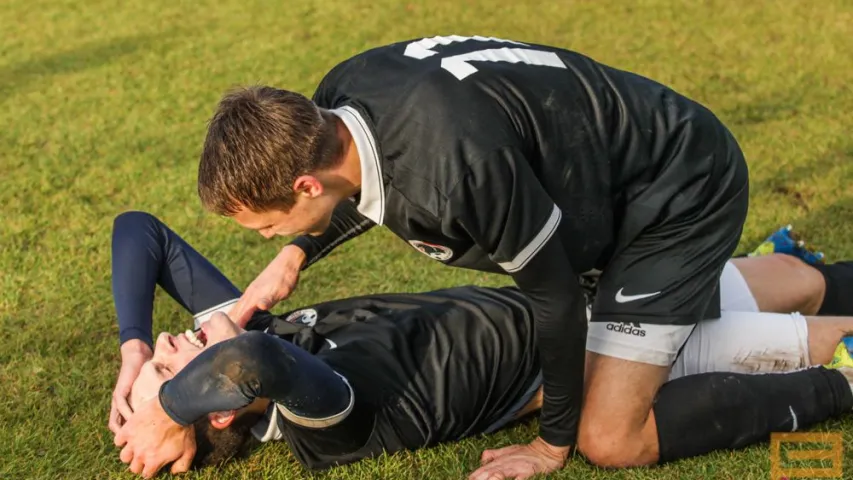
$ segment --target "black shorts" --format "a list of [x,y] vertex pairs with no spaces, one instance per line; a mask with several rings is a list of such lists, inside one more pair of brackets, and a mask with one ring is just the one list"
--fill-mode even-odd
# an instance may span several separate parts
[[748,210],[748,170],[742,151],[731,133],[717,121],[715,127],[706,129],[701,139],[686,147],[661,172],[653,183],[627,204],[622,227],[617,238],[617,248],[601,276],[591,311],[589,350],[606,355],[660,365],[669,365],[698,321],[720,317],[719,279],[724,266],[737,247]]

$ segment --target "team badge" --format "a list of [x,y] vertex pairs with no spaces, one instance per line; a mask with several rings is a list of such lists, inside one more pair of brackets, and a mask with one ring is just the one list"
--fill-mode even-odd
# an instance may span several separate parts
[[441,261],[449,260],[453,256],[453,252],[450,248],[417,240],[412,240],[408,242],[416,249],[422,253],[433,259]]
[[285,318],[285,322],[313,327],[316,323],[318,316],[316,309],[302,309],[304,310],[299,310],[292,313]]

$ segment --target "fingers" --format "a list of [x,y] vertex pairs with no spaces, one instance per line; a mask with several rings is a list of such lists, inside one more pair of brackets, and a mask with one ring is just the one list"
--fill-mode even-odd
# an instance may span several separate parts
[[267,298],[261,298],[257,303],[257,309],[264,310],[269,310],[273,307],[273,303],[271,299]]
[[173,463],[171,469],[171,473],[174,474],[184,473],[189,471],[195,452],[195,448],[187,448],[184,453],[183,456]]
[[530,478],[536,474],[536,468],[534,464],[528,462],[515,460],[508,462],[497,462],[491,465],[482,467],[469,476],[469,480],[494,480],[513,479],[522,480]]
[[135,474],[141,474],[144,467],[144,463],[141,456],[134,456],[129,466],[129,470]]
[[127,430],[123,426],[115,435],[114,440],[114,444],[118,447],[122,447],[126,445],[127,441],[128,433],[124,430]]
[[123,419],[129,419],[133,413],[133,409],[129,405],[127,397],[124,395],[119,395],[118,398],[114,397],[115,404],[117,409],[119,413]]
[[133,411],[128,402],[127,397],[129,396],[133,381],[133,379],[128,380],[126,370],[123,368],[119,375],[118,381],[113,393],[111,401],[111,408],[108,425],[111,431],[116,435],[126,419],[132,415]]
[[[167,462],[159,461],[154,462],[146,462],[140,474],[145,478],[150,478],[154,477],[157,473]],[[138,471],[133,473],[139,473]]]
[[240,326],[243,327],[250,320],[252,315],[257,308],[255,305],[256,303],[253,297],[247,292],[241,297],[230,312],[232,320]]
[[512,446],[504,447],[499,449],[485,450],[481,456],[481,465],[485,465],[491,462],[497,458],[511,453],[521,447],[518,445],[510,445]]
[[500,471],[493,471],[488,467],[481,467],[481,468],[472,473],[469,477],[469,480],[502,480],[505,478]]
[[123,420],[117,408],[115,403],[115,399],[112,399],[108,425],[110,430],[114,435],[118,433],[122,426]]
[[130,446],[126,446],[121,450],[120,455],[120,460],[124,463],[130,463],[133,459],[134,461],[134,456],[133,451]]

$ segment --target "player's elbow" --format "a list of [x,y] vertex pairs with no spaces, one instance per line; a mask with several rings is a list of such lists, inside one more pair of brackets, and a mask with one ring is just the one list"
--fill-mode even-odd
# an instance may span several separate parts
[[125,211],[114,218],[113,225],[113,235],[124,236],[130,237],[150,229],[161,225],[161,221],[156,217],[149,213],[141,211]]

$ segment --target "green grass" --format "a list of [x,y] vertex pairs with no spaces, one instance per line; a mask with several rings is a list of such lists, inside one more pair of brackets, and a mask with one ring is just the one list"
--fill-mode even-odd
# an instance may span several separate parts
[[[195,191],[197,160],[207,120],[220,94],[232,84],[266,82],[310,94],[322,75],[336,63],[363,49],[402,39],[448,33],[489,35],[569,47],[616,66],[653,77],[709,106],[733,129],[748,157],[753,180],[751,210],[742,245],[752,245],[772,229],[789,221],[833,258],[853,258],[853,114],[853,4],[849,1],[549,1],[517,0],[500,5],[490,1],[306,1],[225,0],[213,2],[87,0],[5,0],[0,17],[0,291],[0,478],[129,478],[106,426],[110,394],[118,367],[117,333],[109,286],[109,235],[112,217],[126,209],[143,209],[158,215],[215,261],[238,285],[247,285],[272,257],[282,241],[269,241],[201,210]],[[343,247],[306,273],[289,306],[365,292],[425,290],[460,283],[501,284],[507,279],[439,267],[384,231],[375,231]],[[314,476],[331,479],[390,478],[462,478],[476,466],[481,449],[529,440],[536,434],[535,423],[490,436],[365,462]],[[763,479],[770,476],[767,444],[736,452],[723,452],[659,468],[606,472],[578,460],[553,478],[618,479],[700,478]],[[219,471],[204,470],[191,478],[307,478],[283,444],[262,446],[252,458]],[[167,299],[157,298],[155,327],[175,331],[187,325],[187,317]],[[847,478],[853,478],[853,419],[820,425],[821,430],[845,431]]]

